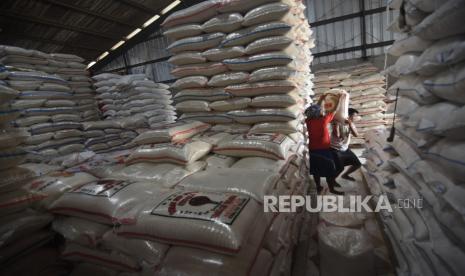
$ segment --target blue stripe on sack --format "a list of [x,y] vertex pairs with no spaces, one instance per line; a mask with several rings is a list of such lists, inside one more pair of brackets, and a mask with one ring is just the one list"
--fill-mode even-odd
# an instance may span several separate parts
[[294,59],[290,58],[282,58],[284,57],[276,58],[271,57],[269,58],[265,58],[256,60],[238,61],[237,62],[225,60],[222,62],[227,65],[230,64],[244,64],[249,63],[260,62],[270,60],[287,60],[291,61]]
[[445,160],[449,162],[457,164],[461,166],[465,166],[465,162],[463,162],[461,161],[448,158],[445,157],[441,155],[436,153],[426,152],[425,153],[425,154],[435,156]]
[[230,43],[236,40],[240,39],[256,34],[260,33],[265,32],[282,29],[286,29],[290,30],[292,28],[289,26],[277,27],[254,32],[248,33],[239,37],[234,38],[221,42],[220,46],[222,47],[226,44]]
[[5,114],[16,113],[20,111],[21,110],[16,109],[12,109],[10,110],[2,110],[1,109],[0,114]]

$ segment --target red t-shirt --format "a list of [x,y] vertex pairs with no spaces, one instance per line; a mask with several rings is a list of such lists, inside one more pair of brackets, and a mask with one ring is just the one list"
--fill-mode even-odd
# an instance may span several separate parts
[[323,117],[316,119],[307,119],[306,122],[309,138],[309,149],[312,150],[326,149],[330,149],[331,145],[330,134],[329,135],[328,124],[334,119],[334,113],[329,113]]

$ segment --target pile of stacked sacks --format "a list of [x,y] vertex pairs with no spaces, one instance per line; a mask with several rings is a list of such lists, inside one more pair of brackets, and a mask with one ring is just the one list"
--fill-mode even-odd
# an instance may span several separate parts
[[210,125],[199,121],[182,121],[156,130],[151,130],[140,135],[134,142],[141,146],[135,150],[129,150],[97,155],[65,171],[75,176],[75,181],[63,179],[60,184],[49,186],[48,192],[59,196],[47,208],[60,217],[54,221],[53,228],[64,236],[67,242],[61,257],[76,263],[76,276],[85,271],[91,275],[102,271],[116,275],[124,272],[145,275],[156,272],[161,275],[185,274],[198,275],[225,273],[232,275],[250,275],[265,274],[278,275],[291,273],[292,253],[301,231],[307,236],[311,229],[310,217],[303,212],[291,213],[263,213],[264,195],[304,195],[308,187],[308,169],[302,156],[302,146],[283,135],[240,135],[245,138],[240,142],[234,139],[235,135],[212,131]]
[[410,208],[394,208],[393,212],[383,215],[384,226],[397,255],[399,274],[444,275],[464,274],[465,268],[463,261],[465,254],[465,227],[463,198],[465,191],[462,185],[464,177],[465,129],[465,113],[463,92],[465,87],[465,47],[463,17],[465,13],[465,5],[463,1],[450,0],[446,2],[438,1],[406,1],[404,6],[394,7],[405,9],[400,14],[405,17],[396,22],[399,31],[404,31],[403,37],[398,39],[389,50],[390,55],[399,56],[396,63],[386,71],[400,79],[389,90],[390,94],[399,93],[397,112],[402,121],[397,124],[396,135],[392,143],[386,143],[386,132],[373,132],[368,135],[367,166],[367,176],[372,192],[377,195],[388,194],[395,201],[399,199],[409,199]]
[[[25,160],[26,153],[19,145],[30,136],[26,131],[13,128],[9,125],[9,121],[13,120],[20,115],[20,111],[10,108],[10,102],[18,97],[19,92],[8,87],[4,81],[0,79],[0,103],[2,108],[1,112],[0,133],[0,245],[0,263],[2,267],[2,274],[11,275],[16,273],[8,273],[9,265],[20,259],[21,265],[29,265],[42,256],[48,257],[41,263],[45,266],[58,258],[58,251],[48,248],[41,248],[41,246],[48,242],[54,237],[54,233],[48,228],[53,218],[52,214],[31,208],[46,197],[42,194],[33,192],[22,186],[35,178],[34,172],[26,168],[20,167],[19,164]],[[6,77],[6,73],[2,72],[0,78]]]
[[349,93],[350,97],[349,107],[359,110],[360,119],[356,123],[357,128],[360,136],[351,140],[351,144],[364,144],[363,136],[368,130],[375,129],[385,129],[385,125],[392,123],[392,114],[386,114],[387,109],[386,96],[386,86],[385,77],[381,75],[376,67],[368,63],[337,69],[329,69],[321,70],[315,73],[314,86],[315,98],[319,98],[322,94],[331,93],[331,89],[341,89],[345,90]]
[[125,76],[108,73],[104,73],[92,77],[95,81],[94,85],[96,89],[98,101],[105,120],[140,117],[143,120],[146,127],[155,128],[165,124],[174,122],[176,118],[176,114],[172,105],[172,96],[168,85],[160,83],[155,83],[147,78],[144,74],[123,75]]
[[167,48],[174,54],[168,61],[177,66],[171,73],[178,79],[172,87],[176,92],[174,99],[177,111],[182,114],[181,119],[191,119],[219,125],[228,125],[233,129],[241,129],[245,132],[256,133],[281,133],[292,136],[295,140],[302,140],[301,135],[295,134],[302,131],[301,116],[304,106],[310,102],[312,84],[309,66],[312,60],[310,49],[314,47],[311,31],[305,16],[305,7],[301,1],[283,1],[266,0],[262,1],[205,1],[188,9],[180,11],[167,18],[163,24],[165,30],[164,34],[174,42]]

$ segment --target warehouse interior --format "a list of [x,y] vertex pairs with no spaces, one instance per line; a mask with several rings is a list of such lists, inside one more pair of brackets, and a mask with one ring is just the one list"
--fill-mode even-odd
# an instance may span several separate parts
[[2,0],[0,10],[0,276],[82,276],[93,275],[126,276],[197,276],[211,275],[318,276],[465,275],[465,169],[465,45],[465,0],[42,0]]

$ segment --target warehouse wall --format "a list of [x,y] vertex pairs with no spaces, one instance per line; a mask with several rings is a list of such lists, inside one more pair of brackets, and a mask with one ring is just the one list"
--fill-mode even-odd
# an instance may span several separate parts
[[[168,81],[174,78],[169,73],[172,68],[166,61],[157,61],[169,57],[169,53],[166,49],[168,45],[167,39],[161,36],[160,32],[156,32],[145,41],[133,47],[123,55],[115,59],[100,70],[101,72],[118,70],[127,73],[144,73],[155,81],[159,82]],[[359,46],[361,45],[361,33],[360,18],[354,18],[319,26],[313,28],[316,46],[313,50],[314,53],[320,53],[345,48]],[[314,22],[341,16],[358,12],[360,7],[359,0],[305,0],[307,7],[307,15],[310,22]],[[369,15],[366,16],[366,40],[368,44],[392,40],[395,39],[394,35],[386,30],[389,24],[393,19],[395,15],[393,11],[385,12]],[[362,56],[361,50],[358,50],[345,53],[314,58],[314,65],[330,63],[350,59],[355,59]],[[364,0],[366,10],[384,7],[387,5],[387,0]],[[376,56],[384,53],[384,47],[379,47],[367,50],[367,56]],[[151,63],[138,66],[134,66],[135,64],[149,62]],[[129,65],[129,69],[125,70],[123,69]]]

